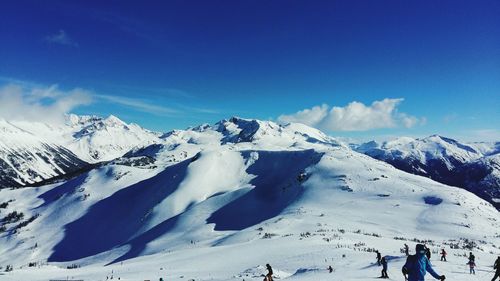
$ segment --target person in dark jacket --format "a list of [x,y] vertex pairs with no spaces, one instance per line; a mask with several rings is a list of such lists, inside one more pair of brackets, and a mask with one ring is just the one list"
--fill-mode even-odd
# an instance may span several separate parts
[[409,247],[405,242],[404,247],[405,255],[408,256],[409,256]]
[[381,264],[381,254],[377,249],[376,254],[377,254],[376,259],[377,257],[377,263],[379,267]]
[[495,275],[494,276],[492,280],[490,281],[495,281],[497,277],[500,277],[500,256],[498,256],[497,260],[496,260],[494,265],[494,269],[496,269]]
[[475,276],[475,269],[476,265],[474,261],[470,261],[466,264],[469,265],[470,273],[470,274],[474,274]]
[[469,257],[469,261],[475,262],[475,257],[472,252],[470,252]]
[[425,247],[426,251],[425,256],[426,254],[426,256],[430,261],[431,257],[431,252],[429,248]]
[[271,266],[268,264],[266,264],[266,268],[268,271],[268,272],[264,280],[267,281],[273,281],[272,274],[273,276],[273,271]]
[[387,262],[386,257],[384,257],[381,259],[381,263],[383,267],[383,268],[381,272],[381,277],[379,278],[389,278],[387,272]]
[[445,262],[447,261],[446,258],[447,253],[444,249],[444,247],[441,251],[441,261],[445,261]]
[[436,279],[441,280],[445,280],[445,275],[440,275],[434,271],[431,264],[429,260],[426,256],[425,246],[421,244],[416,244],[416,254],[408,256],[405,264],[402,269],[403,275],[405,276],[405,280],[412,281],[424,281],[425,279],[426,272],[428,272]]

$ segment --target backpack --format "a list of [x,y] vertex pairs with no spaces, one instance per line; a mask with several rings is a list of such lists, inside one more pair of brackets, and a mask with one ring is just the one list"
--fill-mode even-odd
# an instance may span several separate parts
[[[405,264],[409,264],[413,265],[410,267],[414,268],[417,260],[417,256],[415,255],[409,255]],[[411,272],[411,268],[406,268],[404,265],[402,269],[403,274],[410,274]]]

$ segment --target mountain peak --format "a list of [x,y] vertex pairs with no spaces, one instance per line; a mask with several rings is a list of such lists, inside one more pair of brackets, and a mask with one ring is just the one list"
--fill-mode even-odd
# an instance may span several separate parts
[[113,115],[109,115],[105,120],[104,118],[104,122],[108,124],[119,125],[126,125],[126,123],[117,117]]

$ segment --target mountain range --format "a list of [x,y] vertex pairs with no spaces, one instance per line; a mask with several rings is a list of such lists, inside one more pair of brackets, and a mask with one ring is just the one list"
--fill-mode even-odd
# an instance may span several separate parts
[[[0,266],[13,265],[18,271],[5,280],[44,280],[71,276],[78,279],[104,280],[111,270],[126,280],[157,279],[161,276],[174,280],[260,280],[261,265],[266,261],[276,265],[276,276],[293,280],[316,280],[329,278],[317,267],[333,256],[339,259],[334,262],[359,271],[342,273],[342,280],[357,280],[371,275],[374,269],[369,263],[375,249],[382,249],[400,269],[404,259],[398,256],[401,243],[424,242],[435,248],[446,247],[457,258],[465,250],[475,250],[485,260],[497,253],[500,240],[500,214],[490,202],[495,203],[498,192],[498,144],[479,143],[465,144],[438,136],[421,139],[402,138],[391,142],[348,145],[313,128],[297,123],[285,124],[235,117],[215,123],[164,133],[153,132],[111,116],[107,118],[69,115],[65,124],[57,126],[38,123],[3,121],[1,143],[3,164],[0,194]],[[461,173],[471,185],[458,187],[440,182],[454,169],[463,169]],[[470,171],[482,166],[489,172],[475,177]],[[404,171],[393,159],[405,162],[414,170]],[[30,263],[40,266],[43,273],[29,268]],[[491,191],[483,187],[486,182],[491,185]]]
[[359,145],[353,145],[352,149],[388,163],[401,170],[414,174],[424,176],[445,184],[461,187],[472,192],[490,202],[500,209],[500,142],[488,143],[462,143],[455,140],[437,135],[433,135],[427,138],[417,139],[405,137],[381,143],[373,141]]

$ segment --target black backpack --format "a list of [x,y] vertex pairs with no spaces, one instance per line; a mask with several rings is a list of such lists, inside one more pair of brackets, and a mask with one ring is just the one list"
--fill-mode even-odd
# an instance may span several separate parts
[[[415,255],[409,255],[407,258],[405,265],[408,264],[414,265],[415,264],[417,260],[417,256]],[[405,274],[409,274],[411,272],[410,269],[409,269],[404,266],[402,268],[402,273]]]

